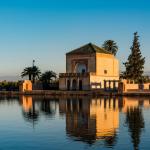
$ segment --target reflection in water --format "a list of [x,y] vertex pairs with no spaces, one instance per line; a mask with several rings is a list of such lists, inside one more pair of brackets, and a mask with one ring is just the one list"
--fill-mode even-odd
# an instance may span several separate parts
[[44,112],[45,115],[47,116],[51,116],[51,117],[55,115],[56,111],[56,105],[53,105],[53,101],[50,101],[44,98],[41,103],[41,111]]
[[22,104],[23,112],[23,116],[25,119],[26,120],[32,123],[33,123],[33,127],[36,122],[37,124],[40,114],[40,112],[45,114],[46,116],[51,118],[52,117],[56,114],[56,106],[57,100],[55,99],[47,99],[39,97],[26,96],[22,96],[21,95],[20,100]]
[[60,111],[66,113],[66,131],[68,135],[69,136],[78,138],[75,140],[79,140],[84,141],[90,144],[94,143],[97,139],[104,139],[106,143],[106,145],[111,146],[115,143],[116,137],[116,130],[118,129],[119,125],[119,106],[118,99],[104,99],[100,98],[102,99],[76,99],[60,100]]
[[144,129],[144,120],[143,115],[141,109],[142,108],[136,107],[138,108],[134,107],[136,108],[131,108],[127,109],[126,121],[129,127],[129,131],[131,135],[132,140],[134,147],[135,150],[138,150],[138,146],[140,142],[140,138],[142,130],[143,127]]
[[26,97],[24,96],[20,97],[22,98],[22,104],[24,112],[29,112],[32,108],[33,103],[32,102],[32,97],[30,96]]
[[39,112],[35,107],[35,101],[31,99],[33,98],[30,96],[23,96],[21,97],[22,101],[23,111],[23,115],[25,119],[26,120],[30,122],[32,122],[34,128],[34,124],[38,121],[39,116]]
[[[55,99],[31,97],[32,96],[22,96],[20,99],[22,104],[23,116],[27,121],[34,123],[39,121],[40,114],[50,118],[55,118],[56,115],[63,116],[66,121],[66,133],[69,138],[77,141],[82,141],[87,143],[91,145],[98,141],[102,141],[106,147],[113,147],[117,142],[119,123],[119,117],[120,119],[119,113],[122,112],[126,117],[125,121],[127,125],[132,141],[134,149],[137,150],[139,147],[142,130],[145,125],[142,110],[143,106],[146,109],[150,108],[150,99],[130,98],[126,97],[120,98],[111,98],[107,97],[107,98],[103,97],[99,98],[89,98],[87,97],[81,98]],[[56,113],[59,112],[59,114]]]
[[[133,145],[135,150],[136,150],[140,149],[138,148],[139,146],[141,133],[143,128],[144,128],[144,120],[143,116],[142,109],[140,106],[141,104],[143,105],[143,101],[139,101],[141,100],[137,101],[127,100],[126,103],[127,101],[131,103],[132,102],[133,102],[132,105],[130,105],[126,106],[126,122],[129,128],[129,130],[131,137]],[[144,105],[145,103],[148,108],[148,104],[147,102],[149,101],[145,102],[144,101]]]

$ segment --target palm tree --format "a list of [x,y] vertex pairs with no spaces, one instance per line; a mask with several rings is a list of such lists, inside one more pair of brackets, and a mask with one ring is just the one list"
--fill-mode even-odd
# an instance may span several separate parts
[[22,78],[26,76],[28,76],[30,81],[32,78],[32,67],[26,67],[21,74],[21,76]]
[[35,79],[39,79],[41,73],[40,69],[36,66],[31,66],[33,67],[26,67],[21,74],[21,76],[22,78],[26,76],[30,77],[29,78],[30,81],[31,79],[34,84],[35,80]]
[[46,71],[46,72],[42,74],[40,80],[45,83],[49,83],[54,79],[56,79],[57,75],[55,72],[51,71]]
[[104,49],[110,52],[115,56],[118,50],[118,46],[117,46],[116,42],[115,42],[112,40],[106,40],[102,46]]
[[35,80],[35,79],[39,79],[40,77],[41,72],[39,68],[37,66],[33,66],[32,69],[32,80],[34,84]]

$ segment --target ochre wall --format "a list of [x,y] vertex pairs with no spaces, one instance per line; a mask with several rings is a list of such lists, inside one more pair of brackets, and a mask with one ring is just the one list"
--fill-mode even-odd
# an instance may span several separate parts
[[25,80],[20,84],[19,89],[20,92],[28,91],[32,91],[32,82],[29,80]]
[[[139,89],[139,84],[132,83],[128,83],[127,80],[122,80],[123,86],[123,92],[131,91],[136,90],[136,91],[141,89]],[[149,87],[150,89],[150,83],[146,83],[144,84],[143,85],[143,90],[150,90]]]
[[[119,63],[117,59],[112,55],[99,53],[96,53],[96,75],[108,77],[113,77],[111,76],[115,77],[113,76],[118,77],[119,75]],[[105,69],[107,72],[108,73],[104,73]]]
[[[104,80],[108,80],[106,81],[111,80],[119,80],[119,76],[110,76],[106,77],[108,76],[104,77],[106,76],[94,75],[90,75],[90,83],[101,83],[101,88],[104,88]],[[111,82],[111,88],[113,88],[113,82]],[[118,87],[118,83],[116,83],[116,87]],[[109,85],[106,86],[108,87]],[[108,84],[108,82],[106,83]]]

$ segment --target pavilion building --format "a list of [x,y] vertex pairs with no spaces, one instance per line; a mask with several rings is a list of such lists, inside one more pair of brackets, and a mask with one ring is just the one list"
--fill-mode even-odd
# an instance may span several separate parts
[[83,90],[102,89],[113,89],[117,87],[118,86],[119,74],[119,62],[115,57],[114,55],[107,51],[91,43],[85,45],[70,52],[66,53],[66,73],[60,73],[59,76],[59,89],[62,90]]

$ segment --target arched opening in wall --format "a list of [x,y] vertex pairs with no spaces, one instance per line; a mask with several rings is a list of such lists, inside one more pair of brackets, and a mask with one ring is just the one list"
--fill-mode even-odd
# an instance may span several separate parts
[[82,88],[83,84],[82,86],[82,80],[79,80],[79,90],[83,90],[83,86]]
[[70,88],[70,80],[67,80],[67,89],[69,92]]
[[82,63],[77,63],[75,67],[75,71],[73,72],[78,73],[86,73],[87,72],[87,68],[86,64]]
[[72,90],[77,90],[77,81],[74,79],[72,82]]

